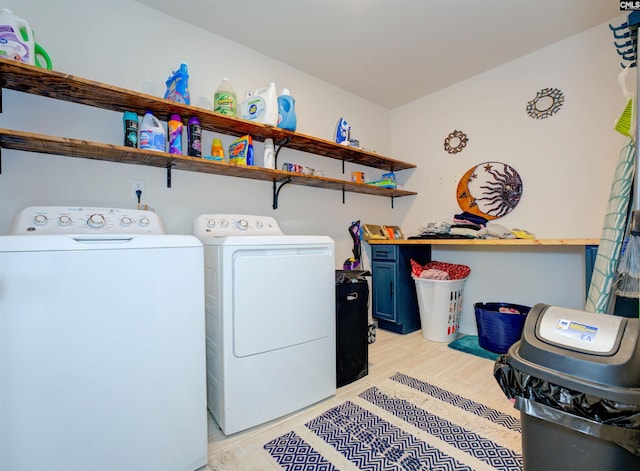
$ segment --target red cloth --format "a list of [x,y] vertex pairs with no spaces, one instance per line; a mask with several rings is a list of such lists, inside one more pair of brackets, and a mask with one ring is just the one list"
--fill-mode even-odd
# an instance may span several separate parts
[[413,276],[419,277],[423,270],[428,269],[435,269],[447,272],[450,280],[456,280],[468,277],[470,273],[470,267],[460,264],[454,264],[436,261],[429,262],[423,266],[411,258],[410,260]]

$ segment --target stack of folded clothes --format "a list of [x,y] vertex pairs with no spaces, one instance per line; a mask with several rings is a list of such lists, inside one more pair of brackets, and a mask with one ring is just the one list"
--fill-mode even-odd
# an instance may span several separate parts
[[450,234],[452,235],[463,236],[471,238],[478,238],[478,231],[487,225],[487,219],[467,212],[464,212],[459,214],[455,214],[453,220],[453,224],[450,229]]
[[421,227],[419,236],[410,236],[409,239],[474,239],[478,238],[485,239],[509,239],[520,238],[534,239],[535,235],[525,230],[519,229],[509,229],[499,224],[489,222],[486,218],[466,212],[455,214],[452,222],[444,221],[431,222]]

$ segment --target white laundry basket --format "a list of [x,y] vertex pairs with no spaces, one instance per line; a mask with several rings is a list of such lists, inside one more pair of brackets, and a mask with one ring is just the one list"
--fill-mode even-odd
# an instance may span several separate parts
[[467,278],[452,280],[439,280],[414,277],[423,337],[428,340],[439,342],[449,342],[456,339],[459,328],[459,320],[462,309],[463,289]]

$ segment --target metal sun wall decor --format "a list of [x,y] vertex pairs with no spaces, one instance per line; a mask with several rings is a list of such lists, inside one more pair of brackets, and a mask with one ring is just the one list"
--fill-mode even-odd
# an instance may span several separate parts
[[486,162],[473,167],[466,172],[458,183],[457,192],[457,201],[462,210],[489,220],[497,219],[511,212],[520,201],[523,189],[521,177],[514,168],[504,163],[496,162]]
[[542,119],[547,118],[558,112],[564,103],[564,95],[562,91],[556,88],[545,88],[537,92],[536,97],[527,103],[527,112],[530,117],[537,119]]
[[461,131],[455,130],[447,136],[444,141],[444,147],[447,152],[451,154],[455,154],[462,151],[468,142],[468,138],[466,134]]

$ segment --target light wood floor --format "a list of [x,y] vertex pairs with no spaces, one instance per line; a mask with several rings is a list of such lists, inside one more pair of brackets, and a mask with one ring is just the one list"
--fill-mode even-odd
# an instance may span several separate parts
[[419,371],[422,377],[437,382],[456,385],[473,394],[482,395],[490,402],[507,401],[493,377],[493,361],[457,351],[448,347],[446,343],[431,342],[423,338],[421,331],[401,335],[378,329],[376,341],[369,346],[369,374],[362,379],[338,389],[336,395],[302,410],[260,426],[228,436],[224,435],[210,416],[209,420],[209,465],[202,470],[220,470],[247,471],[282,470],[271,458],[262,451],[262,446],[270,440],[289,431],[292,423],[310,419],[330,408],[356,396],[376,379],[387,378],[397,371],[408,370]]

